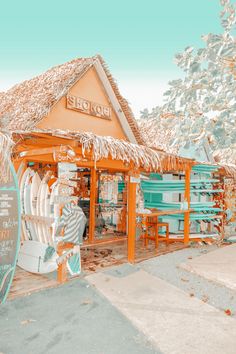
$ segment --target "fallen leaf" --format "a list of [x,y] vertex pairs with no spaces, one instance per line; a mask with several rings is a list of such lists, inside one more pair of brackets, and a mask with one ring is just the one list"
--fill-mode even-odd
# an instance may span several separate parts
[[94,268],[90,266],[88,269],[91,271],[95,271],[95,269]]
[[230,309],[228,309],[224,310],[224,311],[227,316],[231,316],[232,314],[232,313]]
[[203,295],[202,300],[203,302],[207,302],[209,299],[210,298],[206,295]]
[[189,280],[187,279],[181,278],[181,281],[185,282],[189,282]]
[[93,301],[89,299],[85,299],[82,303],[82,305],[88,305],[93,303]]
[[194,294],[192,293],[189,294],[190,297],[194,297]]
[[21,325],[25,325],[33,322],[36,322],[36,320],[32,319],[29,319],[21,321]]

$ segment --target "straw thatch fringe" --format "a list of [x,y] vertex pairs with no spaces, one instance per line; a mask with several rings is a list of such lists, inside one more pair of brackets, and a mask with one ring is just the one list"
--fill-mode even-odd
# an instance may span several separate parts
[[224,175],[228,177],[233,178],[235,181],[236,179],[236,166],[234,165],[220,165],[220,166],[222,169]]
[[119,140],[109,136],[98,136],[92,133],[83,132],[57,131],[56,134],[62,136],[66,135],[77,141],[81,144],[83,153],[92,152],[92,159],[96,162],[102,159],[112,158],[114,160],[120,160],[128,164],[133,163],[136,168],[142,168],[148,171],[159,171],[161,172],[165,170],[171,171],[172,170],[184,170],[191,162],[192,160],[182,159],[174,155],[169,155],[163,152],[158,151],[145,146],[134,144],[123,140]]
[[[168,172],[183,171],[195,164],[205,164],[187,158],[183,158],[179,156],[142,145],[133,144],[123,140],[119,140],[108,136],[99,136],[89,132],[82,132],[67,130],[46,130],[36,129],[32,131],[17,131],[13,132],[15,143],[20,144],[26,134],[28,136],[33,133],[38,133],[77,141],[79,145],[81,145],[83,157],[88,153],[92,153],[92,159],[95,163],[103,159],[111,158],[114,160],[120,160],[127,164],[133,164],[134,167],[143,169],[149,172]],[[222,170],[222,172],[225,176],[233,178],[236,180],[236,165],[224,165],[216,164],[217,167]]]
[[[23,131],[19,130],[12,132],[12,138],[16,144],[21,144],[25,137],[28,139],[38,134],[45,134],[45,136],[58,137],[68,140],[69,139],[75,140],[81,146],[83,156],[86,157],[86,154],[91,153],[91,157],[95,164],[100,160],[110,158],[114,160],[119,160],[129,165],[132,164],[134,168],[140,168],[149,172],[173,172],[184,171],[189,167],[195,164],[205,164],[186,158],[182,157],[152,148],[127,142],[128,141],[120,140],[107,136],[99,136],[89,132],[82,132],[67,130],[50,129],[52,130],[35,129],[32,131]],[[236,180],[236,165],[224,165],[216,164],[219,170],[221,170],[223,175],[230,177]],[[12,144],[12,140],[8,140],[8,146],[0,146],[1,151],[9,151],[10,150],[9,146]],[[65,145],[69,146],[66,140]]]
[[6,184],[10,182],[11,182],[10,164],[9,164],[11,157],[11,151],[12,147],[14,144],[12,140],[8,134],[6,133],[0,132],[0,167],[1,171],[0,176],[0,183],[2,184]]
[[41,130],[37,129],[32,131],[15,131],[18,140],[21,135],[23,140],[24,135],[29,135],[32,133],[41,133],[57,137],[76,140],[82,147],[82,152],[84,156],[88,153],[92,153],[92,158],[95,163],[100,160],[109,158],[122,161],[127,164],[132,164],[136,168],[141,168],[147,171],[183,171],[194,162],[189,159],[183,158],[141,145],[130,143],[124,140],[119,140],[109,136],[99,136],[89,132],[81,132],[65,130]]

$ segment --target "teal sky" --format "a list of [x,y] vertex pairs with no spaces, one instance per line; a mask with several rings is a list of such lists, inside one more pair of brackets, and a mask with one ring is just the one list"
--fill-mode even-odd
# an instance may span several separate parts
[[45,0],[37,1],[22,0],[13,2],[5,1],[1,3],[0,24],[0,90],[5,90],[15,83],[39,74],[50,67],[80,56],[91,56],[99,52],[105,59],[118,82],[123,94],[130,101],[135,113],[146,106],[151,107],[159,103],[162,91],[166,88],[167,81],[182,75],[173,62],[174,53],[182,51],[187,45],[202,46],[201,35],[211,32],[217,33],[221,31],[219,16],[220,7],[219,0],[150,0],[142,1],[124,0],[114,1],[110,0],[90,1],[71,0],[67,1]]

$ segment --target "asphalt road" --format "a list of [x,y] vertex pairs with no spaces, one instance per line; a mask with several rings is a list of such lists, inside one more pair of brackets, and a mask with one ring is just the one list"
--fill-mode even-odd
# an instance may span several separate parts
[[152,348],[152,345],[146,340],[144,335],[137,330],[126,317],[125,317],[102,296],[97,291],[94,287],[88,284],[85,280],[78,279],[57,288],[47,290],[7,302],[0,307],[0,354],[78,354],[148,354],[161,353],[157,350]]

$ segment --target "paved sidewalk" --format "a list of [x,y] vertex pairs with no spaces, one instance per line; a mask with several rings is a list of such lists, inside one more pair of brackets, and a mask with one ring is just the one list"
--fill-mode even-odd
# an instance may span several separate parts
[[233,290],[236,290],[236,244],[232,244],[215,250],[206,254],[200,256],[181,264],[180,267],[186,270],[197,274],[207,279],[223,285]]
[[142,270],[135,269],[126,275],[117,277],[106,273],[96,273],[85,278],[93,285],[115,306],[140,330],[164,353],[169,354],[235,354],[236,342],[236,320],[227,316],[221,311],[188,294],[165,281]]

